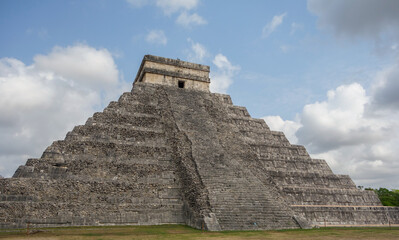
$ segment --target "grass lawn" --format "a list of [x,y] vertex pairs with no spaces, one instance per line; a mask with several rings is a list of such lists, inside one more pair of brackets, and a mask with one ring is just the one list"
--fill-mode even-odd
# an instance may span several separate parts
[[207,232],[180,225],[160,225],[158,226],[115,226],[93,227],[77,227],[55,228],[43,228],[41,232],[27,235],[25,230],[0,230],[0,239],[32,239],[39,240],[62,239],[73,240],[77,239],[98,240],[114,239],[118,240],[145,239],[209,239],[215,240],[220,239],[302,239],[324,239],[322,240],[336,239],[399,239],[399,227],[367,227],[357,228],[353,227],[343,228],[324,228],[305,230],[289,230],[267,231],[236,231],[214,232]]

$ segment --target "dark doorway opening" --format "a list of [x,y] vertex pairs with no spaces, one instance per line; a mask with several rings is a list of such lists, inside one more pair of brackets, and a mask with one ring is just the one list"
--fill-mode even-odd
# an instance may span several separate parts
[[184,88],[185,86],[185,82],[183,81],[178,81],[178,87],[180,88]]

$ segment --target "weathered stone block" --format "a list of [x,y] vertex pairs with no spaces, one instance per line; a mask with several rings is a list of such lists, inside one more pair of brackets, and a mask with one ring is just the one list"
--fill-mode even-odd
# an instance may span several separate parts
[[26,227],[27,222],[43,227],[53,226],[134,224],[141,225],[173,223],[184,223],[197,228],[211,231],[306,228],[313,225],[354,225],[399,223],[399,208],[382,207],[374,192],[358,190],[349,176],[334,174],[324,160],[311,159],[303,146],[291,145],[282,132],[271,131],[263,120],[251,118],[245,107],[234,106],[229,95],[209,93],[209,67],[177,60],[148,56],[144,57],[131,92],[123,93],[118,101],[110,103],[102,113],[95,113],[83,126],[77,126],[62,140],[53,142],[39,159],[29,159],[25,165],[18,168],[12,178],[0,178],[0,228]]

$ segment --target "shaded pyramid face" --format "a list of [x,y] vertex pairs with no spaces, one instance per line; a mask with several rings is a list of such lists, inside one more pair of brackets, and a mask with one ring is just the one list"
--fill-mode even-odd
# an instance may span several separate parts
[[82,126],[77,126],[61,141],[56,141],[45,150],[41,158],[28,160],[10,179],[0,179],[0,224],[1,228],[25,227],[27,222],[40,226],[91,225],[122,224],[143,225],[174,223],[186,224],[201,229],[214,230],[236,230],[306,228],[315,225],[354,225],[399,223],[399,209],[382,206],[373,191],[359,191],[347,175],[335,175],[324,160],[311,159],[304,147],[290,144],[281,132],[271,131],[263,120],[251,118],[245,108],[233,105],[229,95],[209,93],[209,67],[182,61],[146,55],[140,67],[131,92],[124,93],[117,102],[112,102],[100,113],[96,113]]

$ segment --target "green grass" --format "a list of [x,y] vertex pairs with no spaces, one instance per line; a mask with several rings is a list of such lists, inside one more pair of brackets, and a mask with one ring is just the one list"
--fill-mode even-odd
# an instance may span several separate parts
[[0,230],[0,239],[33,239],[42,240],[59,239],[74,240],[78,239],[95,240],[105,240],[114,239],[118,240],[151,239],[175,239],[179,240],[192,239],[209,239],[213,240],[224,239],[292,239],[350,239],[399,239],[399,227],[371,227],[323,228],[304,230],[299,229],[293,230],[257,231],[236,231],[208,232],[195,229],[182,225],[160,225],[156,226],[115,226],[93,227],[71,227],[49,228],[42,228],[43,232],[27,235],[25,229],[15,230]]

